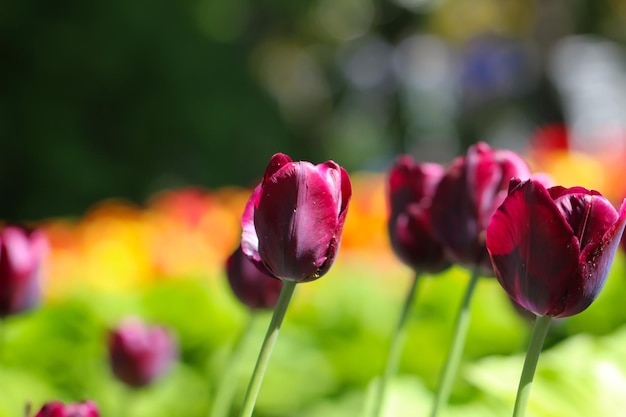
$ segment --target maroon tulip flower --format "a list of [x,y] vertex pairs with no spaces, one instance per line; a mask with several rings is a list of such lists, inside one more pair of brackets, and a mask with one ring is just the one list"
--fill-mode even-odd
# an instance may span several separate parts
[[238,247],[228,259],[226,263],[226,269],[228,281],[233,292],[238,299],[245,305],[252,310],[265,309],[273,309],[276,305],[282,286],[282,282],[265,270],[263,270],[256,265],[247,257],[243,253],[241,247]]
[[587,308],[597,296],[604,284],[619,244],[626,222],[626,201],[617,212],[609,201],[596,191],[591,191],[581,187],[565,188],[559,186],[546,189],[540,182],[512,180],[510,194],[495,214],[487,230],[487,246],[497,278],[510,297],[523,307],[539,316],[566,317],[579,313]]
[[46,403],[34,417],[99,417],[100,415],[95,403],[91,401],[87,401],[78,403],[74,403],[65,405],[59,401],[51,401],[53,402]]
[[315,280],[325,274],[333,264],[338,250],[352,190],[347,171],[331,160],[316,166],[308,162],[293,162],[289,156],[280,153],[272,156],[262,182],[254,191],[245,209],[242,219],[242,248],[245,254],[256,263],[261,263],[272,274],[280,279],[298,282],[305,282]]
[[158,326],[149,326],[136,318],[130,318],[125,320],[114,330],[109,334],[109,349],[110,363],[113,373],[119,380],[132,387],[142,387],[152,382],[169,371],[177,357],[178,352],[176,343],[171,333],[165,328]]
[[48,246],[47,239],[43,232],[39,230],[29,232],[14,226],[7,226],[0,233],[0,318],[28,310],[37,305],[40,299],[40,288],[39,279],[41,262],[47,253]]
[[406,264],[415,270],[433,273],[439,272],[449,267],[450,263],[445,256],[443,247],[434,236],[431,224],[431,209],[432,197],[439,182],[444,174],[444,169],[441,165],[433,163],[416,163],[410,155],[402,155],[396,161],[389,173],[388,186],[388,197],[390,212],[387,225],[390,241],[393,249],[397,256]]
[[493,149],[481,142],[470,147],[465,155],[454,160],[448,168],[433,197],[431,212],[435,236],[441,241],[451,259],[459,264],[481,269],[482,274],[493,276],[493,272],[485,245],[485,231],[494,212],[507,196],[509,182],[512,177],[527,179],[531,176],[529,167],[522,158],[512,151]]

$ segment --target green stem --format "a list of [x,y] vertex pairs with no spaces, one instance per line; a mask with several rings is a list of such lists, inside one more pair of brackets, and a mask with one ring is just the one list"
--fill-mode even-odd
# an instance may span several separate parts
[[226,362],[226,366],[222,372],[222,376],[217,386],[218,388],[215,394],[214,400],[210,415],[212,417],[227,417],[232,407],[232,402],[236,392],[241,360],[242,357],[245,352],[248,340],[254,327],[255,318],[259,315],[254,311],[250,311],[246,324],[239,336]]
[[282,289],[264,340],[252,375],[248,387],[240,416],[243,417],[251,417],[253,413],[255,405],[262,382],[271,354],[279,333],[280,327],[284,317],[291,298],[295,289],[296,283],[292,281],[283,281]]
[[516,400],[513,413],[513,417],[524,417],[529,397],[533,379],[537,364],[551,321],[551,316],[537,316],[535,322],[530,342],[524,364],[517,392]]
[[393,336],[388,355],[386,367],[382,378],[376,386],[374,401],[372,408],[372,417],[379,417],[384,400],[386,388],[390,380],[397,372],[402,351],[406,340],[407,332],[406,323],[415,298],[419,275],[417,272],[413,279],[407,295],[404,304],[395,332]]
[[431,417],[436,417],[442,408],[447,404],[458,369],[460,365],[471,316],[470,311],[470,307],[472,296],[480,275],[478,268],[474,268],[457,316],[453,338],[450,350],[442,372],[439,386],[435,398],[433,408],[431,413]]

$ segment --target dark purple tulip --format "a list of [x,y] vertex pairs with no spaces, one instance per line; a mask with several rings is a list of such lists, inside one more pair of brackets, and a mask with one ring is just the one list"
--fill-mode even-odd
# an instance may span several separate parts
[[388,185],[389,216],[387,224],[390,241],[393,249],[397,256],[406,264],[415,270],[433,273],[439,272],[450,266],[450,262],[445,258],[443,247],[434,237],[431,224],[431,209],[432,197],[437,185],[443,176],[445,170],[441,165],[433,163],[416,163],[410,155],[401,155],[396,161],[389,172]]
[[4,317],[30,309],[37,305],[40,299],[40,286],[39,282],[40,265],[47,252],[48,244],[47,239],[43,232],[39,230],[28,232],[18,227],[12,226],[7,226],[0,233],[0,317]]
[[36,417],[100,417],[96,404],[91,401],[87,401],[78,403],[74,403],[65,405],[59,401],[53,401],[45,404],[35,416]]
[[600,193],[580,187],[564,188],[559,186],[546,189],[540,182],[513,180],[509,195],[495,213],[487,231],[487,245],[498,280],[510,297],[527,310],[541,316],[566,317],[579,313],[587,308],[597,296],[604,284],[619,244],[626,222],[626,200],[622,205],[619,212]]
[[241,247],[238,247],[228,259],[226,263],[226,269],[228,281],[233,292],[240,301],[249,308],[254,310],[259,309],[273,309],[278,300],[282,286],[282,282],[265,270],[262,270],[243,254]]
[[111,368],[114,374],[119,380],[132,387],[138,387],[145,386],[166,373],[170,369],[177,357],[177,345],[171,333],[165,328],[158,326],[149,326],[136,318],[130,318],[125,320],[114,330],[109,333],[109,352]]
[[470,147],[465,156],[459,157],[452,162],[438,186],[432,201],[432,219],[435,236],[442,242],[450,259],[462,265],[474,268],[478,266],[483,274],[493,276],[493,272],[485,245],[485,231],[495,210],[504,200],[507,195],[509,180],[514,177],[528,179],[531,175],[529,167],[520,156],[511,151],[490,148],[487,144],[480,142]]
[[261,184],[257,186],[249,200],[242,217],[242,250],[253,262],[262,264],[270,273],[283,280],[298,282],[312,281],[324,275],[332,265],[336,257],[352,191],[349,177],[346,171],[332,160],[315,166],[308,162],[293,162],[289,156],[280,153],[272,156]]

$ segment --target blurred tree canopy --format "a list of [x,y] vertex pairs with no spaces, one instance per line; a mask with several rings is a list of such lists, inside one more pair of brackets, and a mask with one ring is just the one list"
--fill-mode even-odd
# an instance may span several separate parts
[[[87,2],[76,0],[4,0],[0,17],[0,192],[5,203],[0,207],[0,218],[8,220],[35,220],[44,217],[80,214],[103,197],[123,197],[140,203],[157,190],[187,185],[214,187],[230,184],[249,186],[258,180],[270,155],[278,151],[316,162],[332,158],[350,170],[369,168],[382,169],[397,152],[420,153],[419,159],[446,160],[472,141],[487,140],[509,145],[543,123],[562,120],[559,97],[545,73],[546,59],[557,40],[577,32],[596,33],[618,41],[626,39],[623,21],[626,11],[621,1],[583,1],[574,8],[564,1],[540,2],[482,0],[469,4],[458,0],[260,0],[125,1]],[[513,139],[499,140],[513,126]]]
[[58,2],[9,0],[3,4],[0,28],[2,91],[0,99],[0,186],[4,203],[0,209],[0,217],[20,219],[54,215],[77,214],[99,199],[118,196],[141,200],[156,189],[190,183],[211,186],[233,183],[246,184],[263,172],[266,159],[277,150],[290,151],[286,129],[273,102],[251,77],[248,60],[249,44],[244,41],[229,44],[213,40],[204,34],[193,14],[199,2],[135,1],[115,0],[98,3],[68,0]]

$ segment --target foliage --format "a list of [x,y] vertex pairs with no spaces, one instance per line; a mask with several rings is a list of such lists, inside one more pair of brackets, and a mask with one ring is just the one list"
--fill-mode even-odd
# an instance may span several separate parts
[[[222,275],[205,278],[166,278],[139,289],[117,293],[74,293],[51,301],[35,312],[7,319],[3,324],[0,348],[0,417],[20,415],[27,401],[37,406],[53,397],[69,401],[91,398],[97,401],[103,414],[122,417],[161,416],[206,416],[230,349],[248,319],[248,311],[235,300]],[[401,305],[403,289],[408,285],[408,271],[380,277],[363,267],[334,269],[323,279],[297,288],[262,389],[255,415],[262,417],[304,416],[309,417],[358,415],[363,406],[369,383],[382,372],[391,328]],[[538,417],[569,415],[591,415],[616,416],[622,408],[620,388],[626,386],[625,314],[622,301],[626,295],[623,260],[619,258],[604,290],[594,305],[582,314],[556,322],[545,353],[541,358],[529,412]],[[529,323],[518,315],[494,279],[481,279],[473,305],[473,320],[468,339],[464,364],[446,416],[500,416],[510,411],[529,333]],[[409,337],[402,359],[399,376],[392,382],[386,416],[403,417],[427,411],[449,340],[456,307],[468,278],[466,270],[454,268],[438,277],[425,277],[418,291],[417,304],[411,316]],[[133,391],[114,380],[106,362],[105,331],[126,315],[139,315],[150,321],[165,324],[177,331],[183,357],[170,375],[146,388]],[[254,321],[253,333],[240,367],[239,389],[233,410],[238,408],[270,315],[262,314]]]

